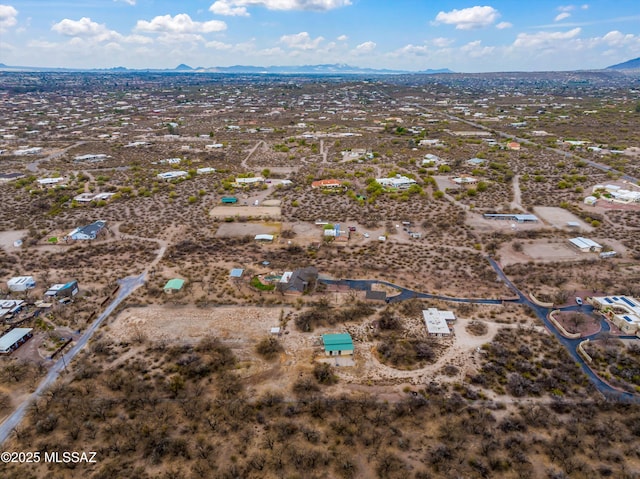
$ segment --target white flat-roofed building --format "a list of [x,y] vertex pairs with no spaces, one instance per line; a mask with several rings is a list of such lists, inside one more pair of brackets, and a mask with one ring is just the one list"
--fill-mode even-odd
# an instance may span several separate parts
[[43,148],[41,147],[33,147],[29,148],[26,148],[13,151],[15,155],[20,156],[33,155],[37,154],[41,152]]
[[624,296],[609,296],[605,297],[591,297],[586,300],[603,314],[621,330],[624,334],[640,334],[640,301],[632,297]]
[[588,238],[581,237],[577,237],[569,240],[572,245],[578,249],[583,252],[598,252],[602,251],[602,245]]
[[434,308],[430,308],[422,311],[424,320],[429,336],[449,336],[451,333],[448,323],[455,321],[455,314],[450,311],[445,311]]
[[379,178],[374,181],[385,187],[395,188],[400,189],[407,189],[412,185],[416,184],[416,181],[412,179],[405,176],[399,175],[394,176],[396,177],[388,178]]
[[13,277],[7,281],[7,285],[9,290],[15,292],[22,292],[27,290],[35,288],[36,283],[33,277],[29,276],[21,276],[17,277]]
[[235,179],[235,183],[239,185],[250,185],[259,183],[263,183],[265,181],[264,178],[260,177],[248,177],[246,178],[237,178]]
[[180,170],[176,170],[158,174],[157,177],[160,179],[166,180],[170,180],[185,177],[188,175],[188,172]]
[[39,186],[44,187],[48,186],[55,185],[64,181],[66,179],[63,177],[55,177],[53,178],[44,178],[36,180],[39,185]]
[[197,174],[208,174],[215,173],[216,171],[216,169],[211,167],[204,167],[202,168],[198,168],[196,171]]
[[422,315],[424,318],[424,323],[427,327],[427,331],[429,334],[429,336],[451,336],[451,330],[450,330],[446,320],[439,315],[437,309],[430,308],[427,310],[422,311]]

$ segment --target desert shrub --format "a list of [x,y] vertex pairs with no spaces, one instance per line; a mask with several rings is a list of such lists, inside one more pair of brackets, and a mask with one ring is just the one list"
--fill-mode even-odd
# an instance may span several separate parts
[[333,372],[331,365],[324,363],[316,363],[313,370],[313,374],[316,379],[318,383],[327,385],[334,384],[338,381],[337,377]]
[[268,336],[260,340],[256,346],[256,352],[265,358],[269,360],[275,357],[284,350],[284,349],[278,339],[272,336]]

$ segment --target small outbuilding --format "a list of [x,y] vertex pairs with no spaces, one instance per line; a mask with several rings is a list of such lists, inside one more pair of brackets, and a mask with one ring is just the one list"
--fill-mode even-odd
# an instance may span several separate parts
[[338,334],[324,334],[322,337],[325,353],[328,356],[337,356],[354,355],[354,347],[352,337],[347,333],[340,333]]
[[32,337],[32,328],[15,328],[3,335],[0,339],[0,354],[8,354],[15,350],[23,344]]
[[238,268],[233,268],[230,273],[230,278],[233,279],[237,279],[235,280],[241,279],[244,273],[244,269]]
[[272,242],[274,239],[274,235],[266,234],[257,234],[254,239],[257,241],[261,241]]
[[178,291],[179,291],[183,288],[185,281],[185,280],[177,278],[173,278],[175,279],[170,279],[165,285],[163,289],[164,289],[165,293],[172,293]]

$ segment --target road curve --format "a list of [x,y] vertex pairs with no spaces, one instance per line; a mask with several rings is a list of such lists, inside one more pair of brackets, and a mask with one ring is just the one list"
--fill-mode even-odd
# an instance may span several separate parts
[[[536,315],[566,349],[598,391],[606,397],[615,399],[622,402],[640,402],[640,398],[634,394],[618,390],[604,381],[589,368],[584,359],[578,352],[577,348],[580,343],[587,339],[594,339],[599,333],[586,337],[575,339],[570,339],[562,336],[549,319],[548,315],[551,310],[533,303],[530,299],[515,286],[502,270],[499,264],[492,257],[486,257],[501,281],[516,295],[517,299],[502,300],[498,299],[462,298],[428,294],[410,290],[385,281],[373,280],[362,280],[344,279],[338,280],[320,279],[321,284],[345,285],[357,290],[370,290],[373,284],[382,284],[393,288],[399,291],[398,295],[389,298],[389,302],[397,302],[414,298],[433,299],[461,303],[488,304],[500,304],[508,302],[525,305],[532,309]],[[602,331],[609,331],[609,325],[604,321]],[[572,310],[578,307],[572,306],[560,310]]]
[[21,422],[29,406],[35,402],[57,379],[62,371],[75,357],[84,347],[92,336],[102,323],[114,310],[118,305],[138,287],[144,283],[145,273],[138,276],[126,278],[118,281],[120,288],[117,296],[82,335],[72,348],[53,364],[45,377],[40,383],[34,392],[25,399],[15,411],[0,424],[0,444],[4,443],[8,438],[11,433]]

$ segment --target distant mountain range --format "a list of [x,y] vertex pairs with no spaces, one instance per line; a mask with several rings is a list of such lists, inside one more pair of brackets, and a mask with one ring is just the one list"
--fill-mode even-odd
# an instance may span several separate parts
[[255,74],[370,74],[374,75],[395,74],[445,74],[454,72],[446,68],[442,69],[430,69],[419,71],[363,68],[342,64],[328,64],[293,66],[254,66],[238,65],[226,67],[193,67],[182,63],[173,69],[130,69],[123,67],[118,67],[106,69],[85,69],[18,66],[10,66],[0,63],[0,71],[70,72],[172,72],[195,73],[225,73],[240,74],[244,73]]
[[640,69],[640,57],[628,61],[607,67],[607,69],[620,70],[636,69]]

